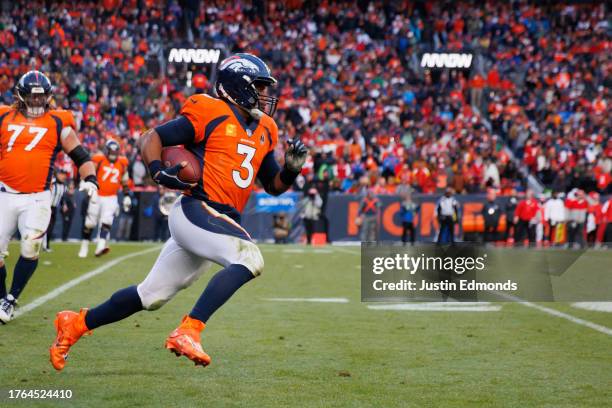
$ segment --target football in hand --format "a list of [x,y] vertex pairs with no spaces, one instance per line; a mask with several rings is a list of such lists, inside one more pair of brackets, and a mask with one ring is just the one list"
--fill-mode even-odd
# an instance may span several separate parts
[[202,167],[199,161],[195,155],[182,147],[173,146],[163,148],[161,158],[165,167],[171,167],[186,161],[186,166],[181,169],[177,177],[182,181],[188,183],[196,183],[202,178]]

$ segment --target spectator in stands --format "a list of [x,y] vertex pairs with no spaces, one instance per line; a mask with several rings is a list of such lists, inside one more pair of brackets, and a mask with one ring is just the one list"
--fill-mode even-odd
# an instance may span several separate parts
[[[575,187],[604,194],[611,193],[612,142],[609,116],[610,100],[610,10],[600,1],[587,4],[517,2],[459,3],[451,14],[445,2],[432,2],[423,7],[401,7],[395,1],[380,7],[375,3],[329,1],[314,5],[307,2],[223,2],[127,1],[116,7],[100,7],[97,2],[45,2],[36,18],[24,13],[30,3],[22,1],[5,2],[0,33],[0,100],[10,104],[14,98],[10,87],[23,72],[34,67],[49,72],[56,87],[55,105],[73,110],[84,145],[95,151],[110,134],[121,140],[130,160],[130,174],[138,188],[146,184],[146,169],[133,146],[142,131],[172,117],[192,92],[211,91],[210,66],[167,63],[165,56],[166,49],[187,42],[195,48],[220,47],[226,55],[231,49],[258,53],[278,71],[280,101],[277,115],[282,139],[300,136],[309,147],[327,152],[304,168],[320,181],[322,172],[329,171],[328,189],[347,191],[364,175],[373,180],[367,185],[378,185],[377,179],[384,177],[388,192],[407,178],[418,192],[431,193],[452,186],[457,193],[485,191],[488,185],[507,191],[524,183],[523,173],[531,172],[556,191],[567,192]],[[429,71],[421,69],[418,57],[423,50],[446,50],[476,49],[472,71]],[[322,188],[323,216],[327,199]],[[505,145],[514,151],[514,160]]]
[[536,235],[537,215],[540,207],[538,202],[535,198],[532,190],[528,189],[525,194],[525,198],[519,201],[516,207],[514,221],[516,226],[515,229],[515,245],[520,246],[524,245],[524,242],[527,237],[530,246],[534,245],[536,241]]
[[437,242],[439,244],[449,243],[454,244],[455,240],[455,225],[459,218],[459,204],[454,197],[454,192],[452,188],[447,188],[444,195],[438,200],[436,207],[436,213],[438,222],[440,227],[439,228]]

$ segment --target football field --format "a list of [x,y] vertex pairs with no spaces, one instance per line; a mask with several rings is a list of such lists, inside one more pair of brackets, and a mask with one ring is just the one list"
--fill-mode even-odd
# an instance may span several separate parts
[[[203,346],[214,361],[204,369],[163,349],[164,340],[193,305],[217,266],[159,311],[142,312],[116,324],[100,328],[73,347],[65,370],[57,374],[48,361],[48,348],[54,338],[53,320],[56,311],[97,305],[118,289],[141,281],[153,263],[160,247],[152,244],[112,244],[112,251],[106,258],[77,259],[78,245],[57,243],[52,253],[42,254],[39,267],[20,300],[21,315],[7,326],[0,326],[0,406],[155,407],[286,406],[347,407],[609,407],[612,400],[612,313],[578,309],[566,303],[545,303],[541,309],[518,303],[499,303],[465,306],[461,310],[448,306],[434,308],[427,305],[411,310],[375,310],[360,302],[359,247],[317,247],[261,245],[266,265],[263,275],[246,285],[212,318],[203,334]],[[73,392],[71,400],[19,401],[6,399],[9,389],[68,389]],[[8,267],[10,281],[18,247],[12,243]]]

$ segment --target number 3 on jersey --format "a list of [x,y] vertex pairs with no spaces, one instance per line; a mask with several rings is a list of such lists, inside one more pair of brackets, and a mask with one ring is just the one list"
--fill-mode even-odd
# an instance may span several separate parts
[[[28,133],[35,135],[31,142],[23,149],[26,151],[30,151],[39,143],[49,129],[38,127],[29,127]],[[12,124],[7,125],[7,130],[12,133],[9,139],[7,146],[7,152],[11,151],[16,140],[25,128],[25,126]]]
[[234,181],[237,186],[243,189],[245,189],[250,186],[254,176],[254,170],[251,162],[256,152],[256,148],[247,145],[241,144],[237,144],[237,153],[245,156],[240,168],[244,168],[247,170],[248,174],[246,178],[242,178],[240,170],[232,170],[232,176]]

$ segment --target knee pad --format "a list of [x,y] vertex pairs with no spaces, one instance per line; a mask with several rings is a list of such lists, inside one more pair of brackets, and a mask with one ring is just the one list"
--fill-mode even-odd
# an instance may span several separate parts
[[38,238],[31,238],[26,236],[21,242],[21,250],[20,252],[22,257],[28,259],[36,259],[38,258],[42,243],[42,237]]
[[182,288],[175,288],[175,291],[168,287],[159,288],[151,290],[153,288],[148,288],[146,280],[137,286],[137,290],[141,300],[142,305],[145,310],[152,311],[156,310],[160,308],[175,296],[174,295]]
[[260,250],[255,244],[250,242],[246,245],[244,245],[240,252],[240,259],[236,263],[244,265],[248,269],[252,272],[255,277],[259,276],[263,272],[264,266],[264,260]]

